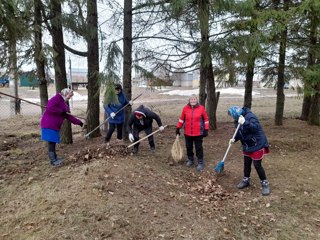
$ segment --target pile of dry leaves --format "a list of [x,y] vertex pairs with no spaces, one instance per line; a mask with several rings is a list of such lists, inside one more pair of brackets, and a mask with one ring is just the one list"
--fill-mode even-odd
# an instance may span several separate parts
[[211,177],[203,176],[205,177],[200,177],[199,181],[194,184],[196,185],[190,186],[189,185],[189,190],[194,194],[200,195],[197,199],[201,202],[215,202],[220,201],[229,200],[233,199],[234,200],[239,198],[239,194],[235,193],[231,193],[227,190],[223,189],[221,185],[217,184],[216,180],[212,177]]
[[101,145],[99,146],[92,147],[87,147],[70,156],[68,160],[72,163],[80,163],[97,160],[100,159],[111,159],[116,157],[120,155],[123,156],[130,154],[127,148],[127,145],[115,145],[113,146]]

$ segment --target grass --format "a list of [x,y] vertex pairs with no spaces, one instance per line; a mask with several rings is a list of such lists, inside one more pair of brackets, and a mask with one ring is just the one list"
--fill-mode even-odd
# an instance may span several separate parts
[[[244,239],[298,239],[319,239],[320,207],[319,143],[320,133],[319,128],[295,119],[299,115],[302,99],[286,98],[284,126],[274,126],[273,122],[275,107],[275,99],[265,98],[254,99],[253,110],[260,119],[271,145],[271,153],[262,161],[270,183],[272,194],[267,197],[262,197],[258,176],[252,168],[252,186],[240,191],[234,188],[242,177],[242,156],[239,144],[233,144],[226,161],[224,173],[217,177],[212,169],[222,158],[227,147],[228,141],[234,130],[232,122],[226,114],[226,109],[231,105],[241,104],[241,99],[220,98],[218,110],[218,129],[210,132],[208,137],[204,140],[205,162],[205,172],[200,176],[194,168],[187,168],[182,164],[172,164],[169,159],[171,147],[175,137],[175,125],[186,101],[178,101],[161,103],[161,98],[155,106],[160,112],[163,122],[171,126],[155,136],[157,151],[154,155],[150,153],[147,141],[142,142],[139,155],[112,155],[104,154],[101,158],[84,161],[85,147],[98,152],[103,146],[103,137],[87,140],[80,134],[78,127],[74,127],[74,145],[58,145],[57,152],[66,159],[66,165],[56,169],[49,166],[46,145],[39,140],[39,116],[13,118],[1,129],[0,142],[7,141],[10,149],[0,148],[0,213],[0,238],[5,240],[28,239]],[[225,194],[223,198],[218,194],[219,190]],[[70,160],[75,153],[78,159]],[[180,141],[184,149],[183,136]]]

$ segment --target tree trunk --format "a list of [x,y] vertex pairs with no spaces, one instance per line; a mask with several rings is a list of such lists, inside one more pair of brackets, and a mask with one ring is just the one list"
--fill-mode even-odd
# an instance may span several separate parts
[[[318,39],[317,32],[319,21],[319,17],[315,11],[311,11],[310,22],[311,25],[310,30],[310,46],[309,53],[308,57],[309,57],[308,61],[309,61],[308,67],[312,67],[313,71],[318,71],[315,69],[319,68],[319,66],[315,66],[319,63],[319,55],[317,55],[317,51],[319,43],[318,44]],[[320,125],[319,119],[320,103],[320,87],[319,74],[317,78],[318,79],[314,79],[311,84],[312,92],[315,93],[311,96],[310,101],[310,106],[308,116],[308,123],[312,125]]]
[[[252,94],[253,84],[254,70],[255,66],[256,54],[254,50],[252,50],[252,46],[248,46],[249,51],[248,56],[247,64],[246,69],[246,76],[245,89],[244,102],[243,106],[248,108],[251,109],[252,103]],[[256,25],[252,25],[250,28],[250,32],[252,36],[257,30],[257,26]],[[253,20],[255,20],[255,16],[252,16]]]
[[[123,44],[123,87],[127,97],[129,100],[132,99],[132,85],[131,81],[132,67],[132,0],[128,0],[124,1],[124,21]],[[127,107],[125,110],[125,120],[124,124],[123,133],[124,139],[128,139],[128,135],[127,128],[124,126],[127,126],[128,118],[131,113],[132,109],[131,107]]]
[[[317,41],[316,33],[317,31],[317,25],[315,19],[314,20],[315,17],[311,15],[311,24],[309,40],[310,42],[310,46],[308,52],[308,64],[307,68],[309,68],[315,65],[316,60],[315,55],[313,48],[316,47]],[[311,108],[311,104],[312,102],[310,94],[308,93],[306,89],[310,88],[309,83],[310,85],[309,81],[305,80],[304,81],[304,96],[301,114],[300,119],[306,121],[308,120],[309,116],[311,116],[310,112]]]
[[207,87],[207,106],[206,110],[208,114],[210,126],[211,129],[216,129],[217,127],[217,121],[216,114],[218,102],[218,97],[217,99],[215,84],[213,72],[213,69],[212,62],[207,69],[207,71],[208,71],[206,75],[208,76]]
[[207,0],[202,0],[198,1],[198,17],[200,24],[201,39],[200,52],[200,72],[199,95],[199,101],[201,105],[205,106],[206,104],[206,86],[208,79],[209,67],[211,63],[211,53],[209,50],[210,43],[209,42],[209,3]]
[[11,115],[15,115],[20,114],[20,104],[22,102],[18,99],[18,81],[17,62],[17,51],[16,47],[17,43],[14,35],[10,40],[9,45],[9,66],[10,72],[9,70],[10,80],[10,87],[13,87],[13,94],[16,98],[15,99],[11,99],[10,103],[11,107]]
[[[34,19],[35,23],[34,26],[35,48],[35,60],[37,71],[37,76],[39,80],[40,102],[42,106],[46,106],[48,101],[47,78],[46,80],[45,69],[45,57],[42,52],[42,28],[41,24],[42,20],[41,11],[41,0],[34,0]],[[45,108],[41,108],[42,114],[45,110]]]
[[311,96],[307,96],[305,92],[304,95],[303,101],[301,114],[300,119],[304,121],[307,121],[308,120],[311,104]]
[[[287,35],[287,26],[285,26],[285,28],[281,33],[280,43],[279,54],[278,76],[277,85],[277,95],[276,106],[275,121],[275,125],[279,126],[284,124],[283,123],[284,104],[285,102],[284,88],[285,80],[285,65],[286,55]],[[286,0],[284,2],[284,9],[282,10],[287,11],[289,8],[289,2],[290,1]]]
[[[99,125],[100,110],[99,103],[100,93],[99,70],[99,55],[98,32],[98,25],[97,0],[90,0],[86,3],[88,3],[88,12],[87,14],[89,34],[87,38],[88,48],[88,56],[87,60],[88,68],[88,95],[87,118],[87,131],[90,132]],[[94,137],[101,136],[100,131],[95,131],[89,136]]]
[[211,56],[211,54],[209,50],[209,28],[208,24],[209,20],[209,14],[208,1],[206,0],[201,0],[199,1],[198,2],[198,17],[200,24],[201,39],[200,52],[200,72],[199,93],[199,101],[201,105],[205,106],[206,102],[206,86],[208,79],[208,68],[210,64]]
[[251,58],[249,55],[249,59],[247,63],[246,70],[246,77],[245,88],[244,103],[244,107],[251,108],[252,104],[252,95],[253,83],[254,71],[255,61],[255,57],[252,56]]
[[311,98],[311,103],[310,110],[308,118],[308,123],[312,125],[320,125],[320,119],[319,115],[320,109],[320,83],[319,83],[314,87],[315,93]]
[[[62,16],[61,5],[59,0],[52,0],[50,5],[50,9],[52,17],[51,23],[52,27],[51,33],[52,37],[54,54],[53,59],[55,75],[55,79],[56,91],[59,92],[63,89],[67,87],[67,82],[65,64],[64,40],[63,35],[63,31],[61,21]],[[67,144],[72,144],[73,141],[72,136],[71,124],[69,121],[65,120],[60,131],[61,135],[61,142]]]
[[[209,36],[209,12],[210,14],[209,8],[210,4],[208,0],[202,0],[198,2],[198,16],[200,24],[201,35],[200,58],[200,76],[199,97],[199,101],[201,105],[206,106],[207,111],[209,116],[210,128],[216,129],[216,110],[217,104],[216,100],[215,83],[214,79],[212,62],[211,51],[209,51],[210,47]],[[206,85],[207,87],[207,95],[206,92]]]

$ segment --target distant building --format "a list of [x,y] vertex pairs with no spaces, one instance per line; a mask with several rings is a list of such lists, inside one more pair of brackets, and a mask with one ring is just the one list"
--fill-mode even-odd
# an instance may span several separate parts
[[187,72],[181,71],[177,71],[173,73],[172,78],[173,82],[173,86],[180,87],[191,87],[195,88],[199,87],[200,77],[199,71]]
[[[87,87],[88,81],[88,70],[83,68],[71,68],[71,74],[70,73],[70,71],[68,72],[67,77],[68,86],[71,86],[72,84],[72,89],[75,90],[77,90],[79,86],[86,87]],[[70,79],[70,74],[71,76],[71,78]]]
[[36,75],[35,71],[30,71],[28,72],[23,72],[19,74],[20,84],[21,87],[30,87],[34,88],[39,86],[39,81]]

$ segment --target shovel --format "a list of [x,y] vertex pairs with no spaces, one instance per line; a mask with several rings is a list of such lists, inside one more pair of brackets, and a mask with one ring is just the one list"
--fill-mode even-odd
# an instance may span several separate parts
[[[219,174],[223,172],[224,168],[224,162],[231,147],[232,143],[229,142],[229,144],[224,156],[222,160],[215,166],[214,170],[218,173],[219,173]],[[239,123],[233,135],[232,139],[234,139],[240,127],[240,125]]]

